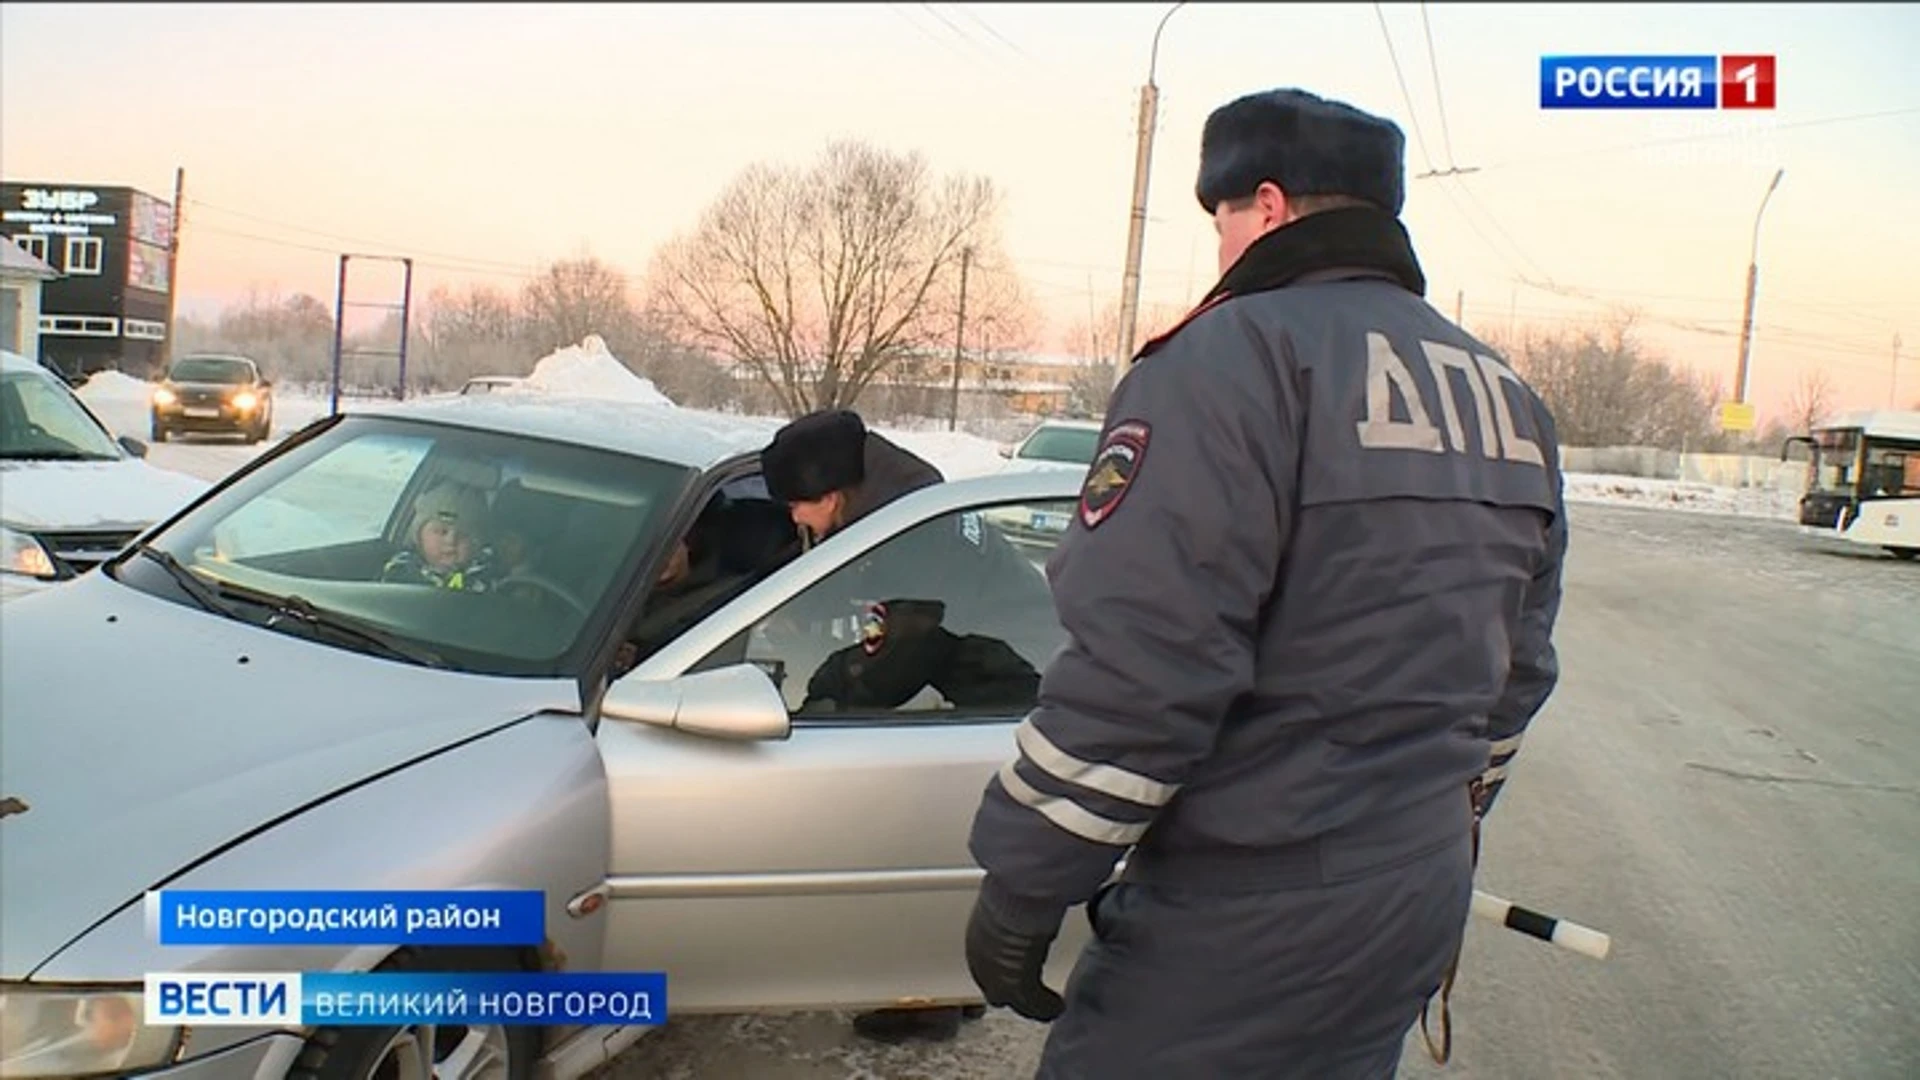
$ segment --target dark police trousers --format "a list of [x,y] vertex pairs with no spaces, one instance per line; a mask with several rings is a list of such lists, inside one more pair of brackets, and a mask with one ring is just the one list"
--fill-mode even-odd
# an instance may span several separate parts
[[1405,1037],[1439,984],[1464,935],[1472,888],[1469,803],[1463,794],[1428,803],[1356,831],[1270,852],[1193,855],[1135,850],[1121,881],[1107,886],[1087,907],[1094,934],[1065,987],[1066,1012],[1052,1024],[1037,1080],[1294,1080],[1374,1080],[1395,1075]]

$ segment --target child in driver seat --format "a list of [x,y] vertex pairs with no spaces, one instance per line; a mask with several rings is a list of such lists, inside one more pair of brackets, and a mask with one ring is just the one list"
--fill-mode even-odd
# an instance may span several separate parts
[[431,488],[415,499],[410,547],[393,556],[383,568],[382,581],[419,584],[466,591],[485,592],[493,585],[492,551],[484,543],[488,507],[484,496],[474,489],[451,483],[444,483]]

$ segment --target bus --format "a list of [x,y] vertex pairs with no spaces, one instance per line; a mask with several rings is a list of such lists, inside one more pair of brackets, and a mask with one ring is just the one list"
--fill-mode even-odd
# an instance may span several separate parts
[[1783,462],[1794,443],[1808,444],[1812,458],[1807,487],[1799,503],[1799,524],[1805,534],[1887,549],[1901,559],[1920,559],[1920,411],[1883,410],[1850,413],[1815,429],[1808,435],[1790,437],[1782,447]]

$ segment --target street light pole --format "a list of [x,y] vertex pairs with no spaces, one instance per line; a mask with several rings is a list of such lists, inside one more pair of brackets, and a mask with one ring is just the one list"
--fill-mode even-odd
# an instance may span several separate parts
[[1745,304],[1735,388],[1736,402],[1743,404],[1748,401],[1749,360],[1757,280],[1757,250],[1761,221],[1771,196],[1780,183],[1785,171],[1782,167],[1777,171],[1761,203],[1755,218],[1746,287]]
[[1153,37],[1147,81],[1141,90],[1134,180],[1127,249],[1114,369],[1115,386],[1123,378],[1133,354],[1139,299],[1143,237],[1147,214],[1147,201],[1154,132],[1157,121],[1157,88],[1155,81],[1158,48],[1162,31],[1171,15],[1185,5],[1183,1],[1172,5],[1159,22]]

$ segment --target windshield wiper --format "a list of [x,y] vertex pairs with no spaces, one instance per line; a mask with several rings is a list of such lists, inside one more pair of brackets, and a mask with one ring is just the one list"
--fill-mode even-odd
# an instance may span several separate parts
[[185,592],[206,610],[219,614],[235,617],[237,613],[230,605],[224,602],[212,586],[184,566],[172,555],[147,543],[136,546],[137,553],[157,563],[178,583]]
[[209,583],[189,570],[168,552],[144,543],[135,548],[137,553],[150,559],[167,571],[196,602],[209,611],[237,618],[240,614],[229,601],[237,600],[265,608],[276,616],[263,624],[270,629],[280,618],[291,619],[307,627],[331,632],[354,640],[384,655],[433,668],[445,669],[451,666],[438,655],[395,636],[350,618],[314,607],[311,602],[297,595],[282,596],[226,582]]
[[282,596],[224,582],[217,587],[220,595],[262,605],[279,617],[291,619],[309,627],[335,633],[356,641],[392,658],[404,660],[432,668],[444,669],[450,666],[441,657],[400,637],[368,625],[358,620],[316,607],[304,597],[292,594]]

